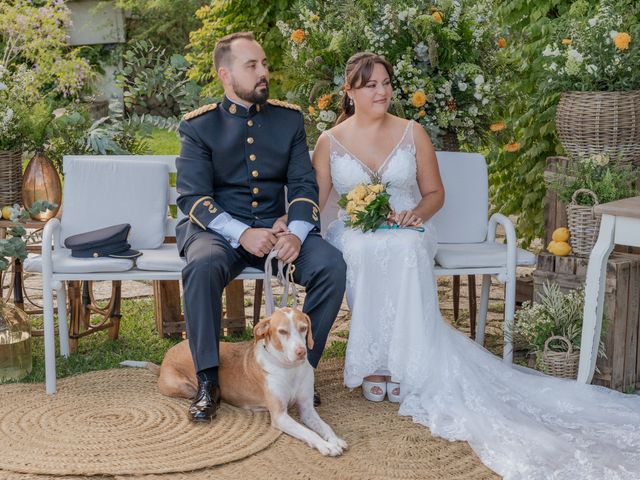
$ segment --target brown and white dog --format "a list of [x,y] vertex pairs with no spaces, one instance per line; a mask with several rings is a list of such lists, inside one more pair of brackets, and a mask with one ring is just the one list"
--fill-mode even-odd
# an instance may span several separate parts
[[[348,444],[336,435],[329,425],[321,419],[313,405],[314,381],[314,371],[307,359],[307,348],[313,348],[310,318],[300,310],[286,307],[275,311],[271,316],[260,321],[254,328],[254,342],[220,343],[220,353],[219,380],[222,400],[234,406],[254,410],[266,410],[270,412],[272,425],[286,433],[305,442],[325,455],[336,456],[342,454]],[[159,370],[159,390],[164,395],[176,397],[193,398],[197,389],[197,378],[188,342],[186,340],[171,348],[166,354]],[[288,407],[297,406],[303,425],[294,420],[288,413]]]

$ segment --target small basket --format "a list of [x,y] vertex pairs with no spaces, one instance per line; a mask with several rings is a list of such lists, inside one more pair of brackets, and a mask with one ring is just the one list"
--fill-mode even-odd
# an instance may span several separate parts
[[22,204],[22,155],[20,151],[0,151],[0,207],[9,205]]
[[[571,241],[572,251],[575,255],[582,256],[588,256],[596,242],[600,227],[601,215],[594,213],[594,208],[599,202],[595,193],[588,189],[578,189],[573,193],[571,203],[566,207],[568,224],[571,235]],[[583,206],[577,204],[577,196],[581,193],[585,193],[591,195],[594,200],[594,206]]]
[[[542,357],[542,363],[545,373],[557,377],[576,379],[577,377],[580,354],[579,351],[573,351],[572,343],[565,336],[552,336],[545,341]],[[555,340],[559,340],[564,341],[567,345],[569,349],[565,352],[558,352],[550,349],[549,344]]]

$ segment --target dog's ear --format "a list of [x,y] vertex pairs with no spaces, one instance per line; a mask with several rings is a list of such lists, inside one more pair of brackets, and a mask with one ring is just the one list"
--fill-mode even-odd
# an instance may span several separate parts
[[307,314],[303,314],[307,324],[307,345],[310,350],[314,347],[314,343],[312,335],[311,319],[310,318]]
[[270,317],[261,320],[253,329],[253,333],[254,341],[257,341],[267,336],[270,326]]

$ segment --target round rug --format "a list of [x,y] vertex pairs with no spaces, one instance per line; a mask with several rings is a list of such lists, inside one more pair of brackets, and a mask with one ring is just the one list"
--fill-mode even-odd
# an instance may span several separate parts
[[271,427],[268,412],[254,413],[223,404],[213,423],[193,424],[188,417],[189,400],[165,397],[158,392],[156,376],[145,369],[116,369],[85,374],[61,380],[56,396],[46,396],[43,384],[17,384],[0,386],[0,470],[25,473],[67,475],[89,475],[146,474],[190,471],[236,461],[268,448],[282,433]]

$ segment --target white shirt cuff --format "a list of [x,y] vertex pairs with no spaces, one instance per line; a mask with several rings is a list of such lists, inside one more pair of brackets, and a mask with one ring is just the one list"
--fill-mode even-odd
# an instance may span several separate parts
[[239,247],[239,240],[244,231],[250,227],[238,220],[232,218],[230,214],[223,212],[211,221],[208,225],[208,229],[218,233],[228,240],[233,249]]
[[314,225],[308,222],[301,220],[293,220],[288,224],[289,231],[300,239],[301,243],[303,243],[311,230],[314,228]]

